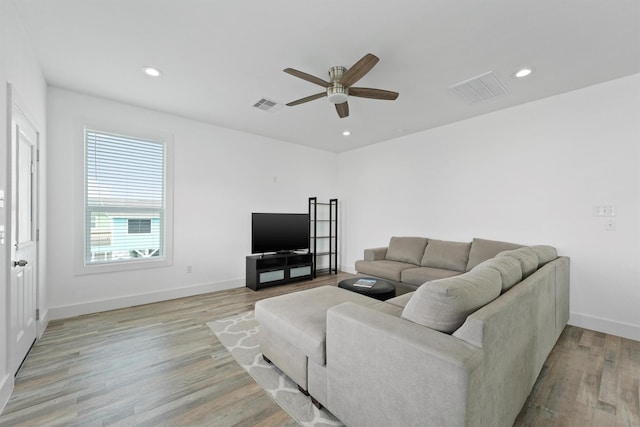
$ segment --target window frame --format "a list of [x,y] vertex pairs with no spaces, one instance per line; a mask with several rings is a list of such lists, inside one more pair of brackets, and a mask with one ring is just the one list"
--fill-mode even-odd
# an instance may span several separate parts
[[[75,164],[77,172],[75,182],[76,206],[74,249],[75,267],[75,275],[94,274],[162,267],[172,265],[173,258],[173,135],[138,128],[121,124],[105,123],[93,120],[80,119],[76,121],[77,135],[77,144]],[[86,263],[86,252],[89,241],[86,213],[86,181],[87,177],[86,164],[87,151],[86,134],[87,129],[94,131],[107,133],[156,142],[164,145],[164,208],[162,213],[164,221],[164,235],[160,237],[163,244],[164,256],[121,260],[103,263]]]

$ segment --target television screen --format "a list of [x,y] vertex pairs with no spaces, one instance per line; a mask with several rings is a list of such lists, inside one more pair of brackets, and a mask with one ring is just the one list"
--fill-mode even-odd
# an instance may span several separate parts
[[285,213],[252,213],[252,253],[285,252],[309,248],[309,214]]

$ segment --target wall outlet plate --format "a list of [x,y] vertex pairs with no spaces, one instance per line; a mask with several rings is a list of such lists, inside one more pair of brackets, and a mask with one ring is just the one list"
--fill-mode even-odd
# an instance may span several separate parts
[[616,216],[616,209],[614,205],[601,205],[597,206],[593,206],[593,216],[596,217],[612,217]]

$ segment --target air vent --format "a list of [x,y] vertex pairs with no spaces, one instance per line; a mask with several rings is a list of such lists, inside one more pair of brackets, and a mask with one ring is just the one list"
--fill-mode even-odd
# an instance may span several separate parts
[[281,104],[275,101],[264,98],[262,98],[253,105],[256,108],[266,111],[270,112],[274,112],[282,108],[284,104]]
[[485,73],[450,86],[449,88],[457,93],[471,103],[475,103],[496,97],[502,95],[507,94],[508,90],[504,83],[498,78],[494,72],[490,71]]

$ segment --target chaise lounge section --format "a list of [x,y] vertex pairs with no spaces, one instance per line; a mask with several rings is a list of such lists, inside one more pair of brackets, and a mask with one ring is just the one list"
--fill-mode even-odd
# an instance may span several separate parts
[[568,320],[569,282],[569,258],[558,257],[554,247],[536,246],[502,251],[465,272],[425,283],[416,290],[383,302],[332,286],[327,286],[271,298],[256,303],[256,318],[260,323],[259,340],[263,354],[290,377],[317,402],[323,405],[348,426],[511,426],[527,398],[546,359]]

